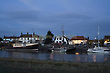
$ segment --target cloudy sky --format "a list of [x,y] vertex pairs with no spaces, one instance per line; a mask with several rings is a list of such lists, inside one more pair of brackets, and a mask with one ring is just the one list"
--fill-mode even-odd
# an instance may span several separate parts
[[77,35],[81,35],[93,37],[97,36],[97,24],[101,25],[100,26],[100,36],[102,37],[105,35],[109,35],[110,33],[110,0],[0,0],[0,36],[7,35],[17,35],[21,33],[22,32],[35,32],[40,35],[46,35],[46,33],[49,29],[50,30],[56,35],[61,35],[62,26],[64,26],[65,34],[69,36]]

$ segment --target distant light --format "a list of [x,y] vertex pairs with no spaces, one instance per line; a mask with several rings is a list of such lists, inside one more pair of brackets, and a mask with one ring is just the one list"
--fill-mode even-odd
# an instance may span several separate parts
[[52,52],[54,51],[53,49]]
[[76,51],[75,55],[79,55],[78,51],[77,53]]
[[104,42],[107,43],[107,41]]

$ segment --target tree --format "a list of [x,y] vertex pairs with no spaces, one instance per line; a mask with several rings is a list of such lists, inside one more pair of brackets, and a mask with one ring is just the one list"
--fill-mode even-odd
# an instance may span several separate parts
[[3,40],[0,36],[0,42],[3,41]]
[[50,29],[47,33],[45,41],[45,44],[50,44],[54,41],[52,39],[54,35],[55,34],[51,33]]
[[104,39],[101,39],[100,42],[100,46],[103,47],[104,45]]

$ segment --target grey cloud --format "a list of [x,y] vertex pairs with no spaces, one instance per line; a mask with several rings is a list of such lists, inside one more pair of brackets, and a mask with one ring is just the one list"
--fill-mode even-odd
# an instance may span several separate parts
[[91,19],[92,17],[85,15],[74,13],[66,13],[58,15],[59,18],[64,19]]
[[90,19],[92,18],[86,15],[84,15],[73,13],[66,13],[58,14],[60,13],[54,14],[47,14],[42,12],[32,11],[15,11],[13,12],[9,12],[2,14],[4,13],[0,14],[3,16],[0,16],[0,19],[12,20],[16,21],[20,21],[24,23],[24,22],[33,23],[33,22],[36,23],[34,22],[47,23],[63,23],[71,21],[75,20],[73,21],[80,20],[85,20]]
[[8,14],[8,17],[9,15],[10,19],[19,20],[23,21],[22,20],[24,21],[29,20],[29,21],[32,20],[34,20],[38,18],[38,12],[26,11],[23,11],[19,12],[13,12]]
[[[70,34],[70,33],[74,33],[76,32],[82,34],[80,33],[85,33],[86,35],[86,31],[90,30],[91,33],[92,31],[92,33],[96,31],[96,28],[94,28],[94,25],[98,24],[96,23],[106,23],[107,26],[108,22],[106,22],[108,21],[104,22],[105,20],[102,22],[101,21],[97,22],[97,18],[95,21],[93,17],[86,15],[79,14],[73,13],[64,13],[58,14],[60,13],[52,14],[48,14],[41,12],[37,11],[39,12],[35,11],[13,11],[11,12],[0,12],[0,19],[5,20],[0,22],[2,22],[5,23],[4,28],[6,25],[10,26],[10,29],[13,28],[12,30],[15,29],[18,31],[32,31],[32,28],[36,30],[34,31],[38,31],[40,32],[42,31],[40,30],[45,31],[51,28],[51,30],[56,31],[61,31],[61,25],[64,25],[65,27],[65,31]],[[54,26],[49,26],[52,24]],[[76,29],[80,28],[79,29],[79,30]],[[108,31],[108,28],[107,29]]]

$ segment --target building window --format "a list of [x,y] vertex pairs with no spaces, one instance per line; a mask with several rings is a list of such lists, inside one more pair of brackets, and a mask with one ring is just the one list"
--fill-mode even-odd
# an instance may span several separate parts
[[61,36],[60,39],[61,40],[62,40]]
[[60,40],[59,43],[62,43]]
[[63,43],[66,44],[66,42]]

